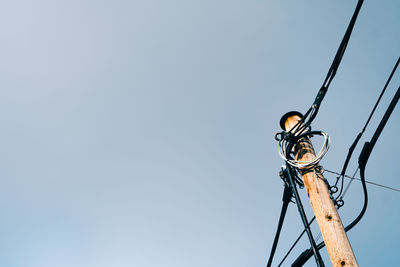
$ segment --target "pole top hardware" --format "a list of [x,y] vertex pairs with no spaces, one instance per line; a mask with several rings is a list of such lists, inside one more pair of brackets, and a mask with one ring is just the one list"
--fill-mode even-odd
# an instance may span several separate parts
[[283,130],[285,130],[285,123],[286,121],[289,117],[297,115],[298,116],[301,118],[303,117],[303,114],[299,112],[295,111],[291,111],[282,116],[281,120],[280,121],[280,125]]

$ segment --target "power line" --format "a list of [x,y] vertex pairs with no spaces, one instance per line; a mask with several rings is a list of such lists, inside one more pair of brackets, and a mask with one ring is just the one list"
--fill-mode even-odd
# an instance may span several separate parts
[[351,179],[344,190],[342,195],[341,195],[339,199],[342,200],[343,200],[343,199],[350,187],[352,183],[353,182],[356,175],[359,170],[359,166],[351,177]]
[[[366,211],[368,200],[368,195],[366,186],[365,173],[365,167],[369,157],[375,144],[387,122],[392,112],[400,97],[400,86],[386,111],[384,116],[378,126],[370,142],[366,142],[359,157],[359,165],[361,179],[360,180],[362,184],[364,196],[364,202],[362,210],[359,214],[350,224],[345,227],[346,232],[353,228],[361,219]],[[336,187],[338,182],[341,177],[342,179],[342,184],[341,189],[339,194],[336,198],[336,200],[341,196],[343,188],[343,183],[344,177],[349,178],[356,179],[345,175],[345,171],[348,163],[350,159],[355,147],[360,139],[374,112],[382,96],[382,95],[389,83],[400,62],[400,57],[399,57],[384,87],[383,91],[380,95],[362,131],[360,132],[350,148],[341,174],[335,173],[339,176],[334,187]],[[312,255],[313,253],[312,249],[307,249],[296,259],[292,266],[295,267],[303,266]],[[325,246],[326,243],[322,242],[317,245],[318,250]],[[386,188],[390,189],[389,187],[375,183],[369,182],[372,184]],[[394,188],[390,188],[395,191],[400,191],[400,190]]]
[[[337,187],[338,181],[339,183],[340,178],[342,178],[341,188],[339,193],[337,197],[336,198],[337,200],[341,196],[343,189],[343,182],[344,184],[343,178],[345,175],[345,173],[353,152],[358,143],[366,129],[376,109],[392,78],[400,62],[400,57],[399,57],[381,92],[369,116],[362,130],[357,136],[350,147],[347,155],[341,172],[337,178],[334,187],[338,188]],[[351,183],[347,186],[347,190],[348,188]]]
[[[383,188],[397,192],[400,192],[400,189],[395,188],[388,186],[373,182],[369,181],[366,180],[366,183],[381,187]],[[352,180],[356,180],[361,181],[361,179],[353,177],[346,175],[343,176]],[[325,171],[333,174],[340,175],[340,173],[334,171],[326,170],[325,168]]]
[[[292,251],[306,231],[304,229],[290,248],[281,261],[278,266],[279,267],[280,267]],[[380,187],[397,192],[400,192],[400,189],[398,189],[388,186],[373,182],[365,180],[366,183]],[[344,175],[344,177],[349,178],[351,181],[356,180],[361,181],[361,179],[354,177],[355,176],[359,168],[357,168],[357,171],[354,173],[353,177],[348,175]],[[340,173],[333,171],[325,169],[324,169],[326,172],[331,173],[336,175],[340,175]],[[322,233],[319,233],[315,239],[317,242],[320,238]],[[348,189],[349,185],[348,185],[344,191],[342,196],[343,198],[345,194]],[[313,217],[309,224],[311,224],[315,219],[315,217]]]
[[300,121],[290,130],[290,133],[293,134],[301,133],[311,125],[311,123],[315,118],[319,110],[320,105],[324,98],[332,81],[335,76],[349,41],[360,10],[363,4],[364,0],[358,0],[356,7],[348,26],[337,51],[323,83],[317,94],[314,101],[312,105],[304,115]]
[[[399,57],[384,87],[378,99],[361,132],[360,132],[350,148],[345,163],[343,167],[342,174],[340,173],[328,170],[324,171],[338,175],[339,175],[335,185],[336,186],[338,181],[341,176],[342,178],[342,189],[338,197],[339,199],[340,195],[344,196],[353,180],[359,180],[359,181],[377,186],[390,190],[397,192],[400,192],[400,189],[398,189],[384,185],[373,182],[360,179],[355,177],[357,170],[352,177],[345,174],[346,169],[352,154],[357,144],[365,130],[378,104],[390,81],[400,62],[400,57]],[[301,254],[293,264],[292,266],[302,266],[308,259],[312,254],[312,250],[308,249]],[[390,115],[385,115],[372,140],[374,145],[376,141],[386,122],[383,123],[383,121],[387,120]],[[358,217],[350,224],[345,228],[346,232],[351,229],[354,225],[358,223],[366,209],[366,200],[362,211]],[[284,257],[280,264],[281,265],[298,242],[301,237],[304,233],[303,231]],[[345,177],[351,179],[350,183],[348,185],[342,195],[343,186],[343,178]],[[316,247],[319,249],[325,245],[323,241]],[[367,200],[366,192],[364,186],[366,184],[363,184],[365,198]],[[392,108],[393,109],[395,104],[391,104]],[[397,95],[398,99],[397,93],[392,102],[393,102]]]
[[[367,207],[368,201],[368,195],[366,186],[365,175],[365,168],[368,161],[370,155],[377,141],[393,111],[397,103],[400,98],[400,85],[395,94],[377,128],[373,136],[370,141],[365,143],[358,160],[360,171],[361,182],[362,184],[364,196],[364,202],[362,210],[359,214],[349,225],[344,228],[346,232],[353,228],[362,218],[365,213]],[[301,254],[295,261],[291,266],[295,267],[303,266],[307,261],[313,254],[313,250],[309,249]],[[318,250],[325,246],[325,242],[322,242],[317,245]]]
[[[305,228],[302,232],[291,247],[281,261],[277,267],[280,267],[286,259],[297,244],[298,242],[304,234],[306,231],[306,230]],[[310,226],[316,218],[315,216],[310,220],[309,225]],[[318,240],[317,238],[316,241]]]
[[267,267],[271,267],[273,259],[277,246],[279,239],[280,234],[283,224],[287,209],[292,197],[292,189],[290,185],[285,183],[285,187],[282,200],[283,201],[281,210],[281,214],[279,220],[277,229],[273,244],[271,250],[270,256],[267,265]]

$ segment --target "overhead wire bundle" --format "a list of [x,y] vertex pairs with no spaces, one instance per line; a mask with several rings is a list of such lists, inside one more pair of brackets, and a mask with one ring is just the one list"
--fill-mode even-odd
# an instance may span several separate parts
[[[399,87],[384,115],[371,140],[371,141],[365,143],[363,148],[360,154],[358,162],[358,168],[356,168],[360,170],[360,175],[363,191],[364,197],[364,201],[362,209],[359,214],[350,224],[345,227],[346,232],[353,228],[361,219],[365,213],[368,203],[368,196],[366,184],[365,173],[365,169],[370,155],[379,137],[398,101],[400,97],[400,87]],[[372,110],[370,115],[362,131],[358,135],[350,148],[344,164],[344,166],[341,174],[342,180],[345,175],[345,171],[355,147],[360,139],[366,128],[382,97],[382,96],[391,80],[400,62],[400,57],[399,57],[378,99],[375,105]],[[292,267],[299,267],[304,265],[307,261],[314,254],[311,248],[304,251],[295,261],[292,265]],[[326,243],[322,242],[317,245],[318,250],[324,247]],[[291,251],[294,246],[297,242],[297,240],[290,250]],[[302,232],[301,236],[304,234]]]
[[[386,90],[400,62],[400,59],[398,59],[392,71],[381,92],[368,118],[363,128],[359,134],[357,136],[350,147],[340,174],[337,178],[335,185],[337,188],[337,184],[341,178],[341,188],[339,193],[336,197],[336,199],[340,198],[343,192],[344,178],[347,168],[353,152],[358,143],[366,129],[376,109],[382,98],[382,97]],[[350,181],[349,186],[351,183]]]
[[[316,166],[326,153],[330,146],[330,137],[326,132],[322,131],[307,131],[306,133],[295,136],[288,140],[284,138],[280,139],[278,143],[280,157],[285,160],[288,164],[297,169],[306,169],[311,168]],[[295,144],[301,139],[307,137],[313,136],[315,135],[320,135],[324,137],[324,141],[322,146],[316,157],[312,160],[308,161],[302,161],[296,160],[291,157],[292,148],[294,143]]]
[[[335,76],[342,58],[346,49],[348,43],[358,15],[364,0],[359,0],[356,7],[347,29],[342,40],[324,81],[312,105],[306,113],[300,116],[301,118],[295,126],[289,131],[280,133],[280,140],[278,137],[279,133],[275,137],[278,141],[280,155],[288,164],[296,168],[312,168],[316,166],[328,149],[330,144],[329,136],[325,133],[318,131],[311,132],[310,126],[319,111],[320,105],[332,81]],[[294,160],[291,156],[291,152],[294,144],[302,138],[313,135],[313,134],[325,136],[325,140],[321,150],[315,159],[309,162],[301,162]],[[267,267],[271,266],[273,258],[279,238],[279,235],[283,222],[284,211],[286,211],[287,205],[284,201],[275,239],[272,247]],[[308,224],[310,224],[315,219],[313,218]],[[300,183],[299,178],[295,179]]]
[[[321,103],[325,96],[330,84],[335,76],[348,43],[358,15],[364,0],[359,0],[344,36],[325,79],[312,105],[304,115],[298,114],[301,118],[290,131],[278,133],[275,137],[278,142],[280,156],[291,166],[298,170],[303,169],[311,169],[315,168],[328,149],[330,144],[330,138],[325,132],[319,131],[311,131],[310,125],[315,118],[319,110]],[[371,141],[365,144],[359,159],[359,166],[364,195],[364,204],[360,214],[344,229],[347,231],[354,227],[361,219],[365,213],[368,201],[368,197],[365,178],[365,168],[370,154],[379,136],[400,96],[400,87],[392,101],[374,136]],[[314,135],[320,135],[324,137],[324,142],[320,151],[314,159],[310,161],[297,161],[292,156],[293,147],[299,140]],[[357,144],[365,130],[395,71],[399,63],[399,58],[374,107],[365,125],[356,138],[349,150],[341,173],[338,177],[334,186],[330,187],[331,193],[336,193],[338,190],[337,186],[340,179],[342,179],[341,189],[338,195],[335,199],[335,203],[343,202],[343,179],[346,175],[345,173],[352,154]],[[316,252],[309,248],[299,256],[292,266],[301,266]],[[279,237],[277,232],[269,260],[267,266],[271,266],[273,257]],[[298,238],[280,263],[280,267],[286,258],[305,232],[305,229]],[[280,232],[283,222],[282,213],[278,226],[278,230]],[[317,245],[318,250],[325,246],[324,241]],[[308,227],[314,221],[315,217],[308,223]],[[287,203],[284,209],[287,210]],[[297,176],[296,180],[301,180]],[[300,181],[297,183],[302,185]]]
[[319,110],[321,103],[323,100],[333,79],[335,76],[339,66],[348,44],[349,40],[360,10],[364,1],[362,0],[358,0],[358,2],[354,12],[347,29],[340,44],[335,56],[322,85],[318,92],[312,105],[305,113],[301,119],[290,131],[291,134],[302,132],[310,126],[312,122],[315,118]]

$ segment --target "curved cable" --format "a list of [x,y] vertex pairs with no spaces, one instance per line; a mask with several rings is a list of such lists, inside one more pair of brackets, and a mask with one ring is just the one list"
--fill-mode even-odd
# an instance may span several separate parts
[[333,61],[325,79],[323,84],[318,92],[313,104],[309,109],[299,121],[288,133],[295,135],[302,132],[309,127],[310,127],[311,123],[315,118],[319,110],[320,105],[325,96],[330,84],[335,76],[345,51],[348,43],[360,10],[363,4],[363,0],[358,0],[358,2],[354,12],[347,29],[341,42]]
[[[360,213],[349,225],[344,228],[346,232],[353,228],[362,218],[366,210],[368,202],[368,196],[365,179],[365,168],[368,161],[370,155],[379,137],[384,128],[400,97],[400,85],[397,91],[378,126],[370,142],[366,142],[360,154],[358,162],[360,170],[360,174],[364,195],[364,204],[362,209]],[[312,255],[312,250],[308,249],[301,254],[292,265],[292,267],[299,267],[303,265]],[[318,250],[325,246],[325,242],[322,242],[316,246]]]
[[[365,165],[364,167],[360,168],[360,175],[363,189],[364,197],[364,202],[363,207],[361,211],[357,217],[347,226],[345,228],[345,232],[346,232],[352,229],[361,219],[365,213],[367,208],[368,202],[368,194],[365,179]],[[307,249],[295,260],[291,266],[294,267],[300,267],[304,265],[312,256],[313,255],[313,251],[311,249]],[[317,249],[319,250],[325,246],[325,244],[323,240],[322,242],[317,245]]]
[[[326,132],[322,131],[309,131],[296,137],[292,137],[288,140],[283,137],[278,143],[280,157],[285,160],[288,164],[298,169],[311,168],[317,165],[319,162],[327,152],[330,146],[330,137]],[[324,141],[322,146],[319,152],[316,157],[312,160],[308,161],[302,161],[296,160],[290,157],[290,153],[294,144],[301,139],[307,137],[315,135],[319,135],[324,137]]]
[[342,178],[342,184],[341,189],[336,199],[338,199],[341,195],[343,191],[343,178],[345,175],[347,168],[347,167],[352,156],[352,154],[359,141],[366,129],[378,105],[382,97],[385,92],[387,87],[391,80],[400,62],[400,57],[399,57],[394,67],[385,84],[373,108],[362,130],[357,136],[353,143],[350,147],[347,155],[341,172],[336,181],[335,185],[336,187],[338,183],[340,178]]

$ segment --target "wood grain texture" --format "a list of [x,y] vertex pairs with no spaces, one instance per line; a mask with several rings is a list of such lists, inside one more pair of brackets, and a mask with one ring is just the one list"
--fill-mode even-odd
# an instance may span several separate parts
[[[332,200],[331,200],[328,189],[322,174],[316,171],[312,171],[302,174],[302,176],[306,190],[323,238],[325,242],[327,250],[333,266],[337,267],[358,266],[357,262],[340,218]],[[300,161],[309,161],[315,159],[315,153],[311,142],[308,138],[304,138],[298,142],[298,143],[294,148],[296,159]],[[288,118],[285,123],[285,130],[288,131],[302,118],[296,115]]]

